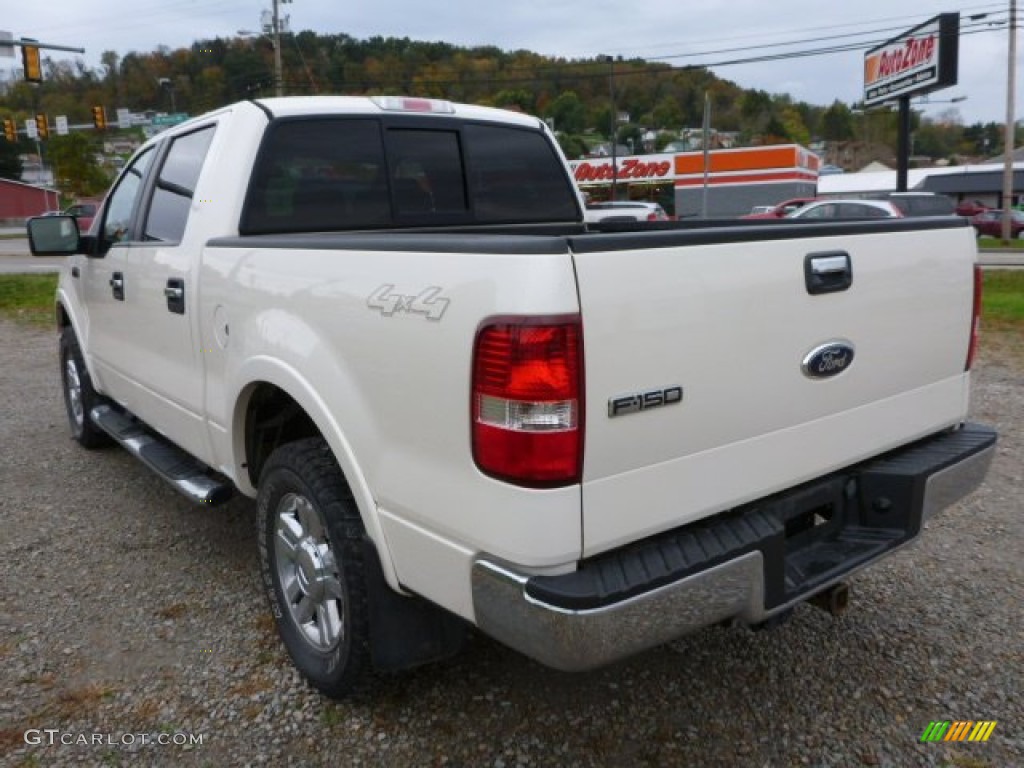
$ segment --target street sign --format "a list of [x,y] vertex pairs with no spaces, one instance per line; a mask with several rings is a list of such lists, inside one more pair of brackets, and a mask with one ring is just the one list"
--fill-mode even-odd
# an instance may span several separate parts
[[167,126],[175,125],[188,119],[189,115],[186,113],[171,113],[173,114],[157,115],[153,117],[152,124],[154,125]]
[[0,57],[8,58],[12,58],[15,56],[13,40],[13,36],[11,32],[3,30],[0,30]]
[[37,125],[34,118],[29,118],[25,120],[26,136],[31,139],[38,139],[38,134]]
[[63,115],[59,115],[55,117],[56,131],[57,134],[63,136],[69,134],[67,116]]
[[118,108],[116,111],[118,127],[120,129],[127,129],[131,127],[131,113],[129,109],[125,108]]

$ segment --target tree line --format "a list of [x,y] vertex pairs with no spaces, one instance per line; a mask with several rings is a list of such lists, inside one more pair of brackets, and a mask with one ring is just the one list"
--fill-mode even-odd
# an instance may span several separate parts
[[[715,130],[738,133],[740,144],[864,140],[895,146],[897,117],[891,113],[860,114],[839,100],[826,107],[793,100],[789,95],[746,89],[701,67],[677,67],[636,59],[563,59],[524,51],[503,51],[495,47],[460,47],[449,44],[380,36],[361,40],[342,34],[325,35],[304,31],[282,36],[283,86],[287,94],[407,94],[516,109],[550,119],[570,157],[583,153],[596,137],[608,140],[613,128],[612,112],[628,115],[628,121],[615,120],[616,140],[637,139],[642,131],[657,130],[661,147],[683,128],[701,126],[706,93]],[[71,123],[90,123],[93,105],[104,105],[111,118],[117,108],[198,114],[238,100],[274,95],[273,50],[269,37],[198,40],[191,47],[127,53],[103,52],[99,69],[87,68],[82,60],[43,59],[44,81],[40,84],[14,83],[0,99],[0,116],[22,120],[39,112],[66,115]],[[994,123],[964,127],[956,119],[932,120],[915,115],[915,152],[936,157],[995,154],[1001,150],[1002,128]],[[0,150],[0,174],[11,147]]]

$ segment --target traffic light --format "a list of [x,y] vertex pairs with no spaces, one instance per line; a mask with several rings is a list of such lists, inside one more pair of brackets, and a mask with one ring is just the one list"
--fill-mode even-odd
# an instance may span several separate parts
[[107,126],[104,107],[101,105],[92,106],[92,115],[94,127],[98,130],[105,130]]
[[7,141],[12,142],[17,142],[18,138],[16,125],[14,119],[4,119],[3,124],[4,136]]
[[42,74],[39,47],[28,45],[22,45],[22,51],[24,75],[27,82],[42,82]]
[[38,139],[48,139],[49,133],[47,118],[46,113],[35,114],[35,120],[37,128]]

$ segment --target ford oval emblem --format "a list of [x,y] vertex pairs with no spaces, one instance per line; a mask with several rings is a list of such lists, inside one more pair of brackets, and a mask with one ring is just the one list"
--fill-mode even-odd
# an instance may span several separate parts
[[817,347],[811,351],[804,357],[801,367],[804,374],[810,378],[828,378],[838,375],[850,367],[854,358],[854,348],[851,342],[843,341],[833,341]]

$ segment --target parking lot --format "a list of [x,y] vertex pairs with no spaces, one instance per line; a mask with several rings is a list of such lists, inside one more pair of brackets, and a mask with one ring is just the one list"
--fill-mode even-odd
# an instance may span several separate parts
[[[984,488],[930,524],[921,543],[854,579],[851,608],[839,619],[803,605],[787,625],[762,633],[740,628],[711,628],[608,669],[576,676],[547,670],[481,636],[453,661],[380,680],[372,694],[339,703],[322,698],[298,679],[277,641],[257,580],[253,504],[241,498],[218,510],[194,508],[119,449],[87,454],[69,439],[56,374],[56,338],[51,331],[0,321],[0,513],[5,527],[0,543],[0,759],[3,765],[127,765],[650,766],[949,766],[981,768],[1024,764],[1024,705],[1021,701],[1024,520],[1024,354],[988,351],[976,377],[972,415],[1000,429],[999,453]],[[926,726],[937,720],[997,721],[986,743],[919,743]]]

